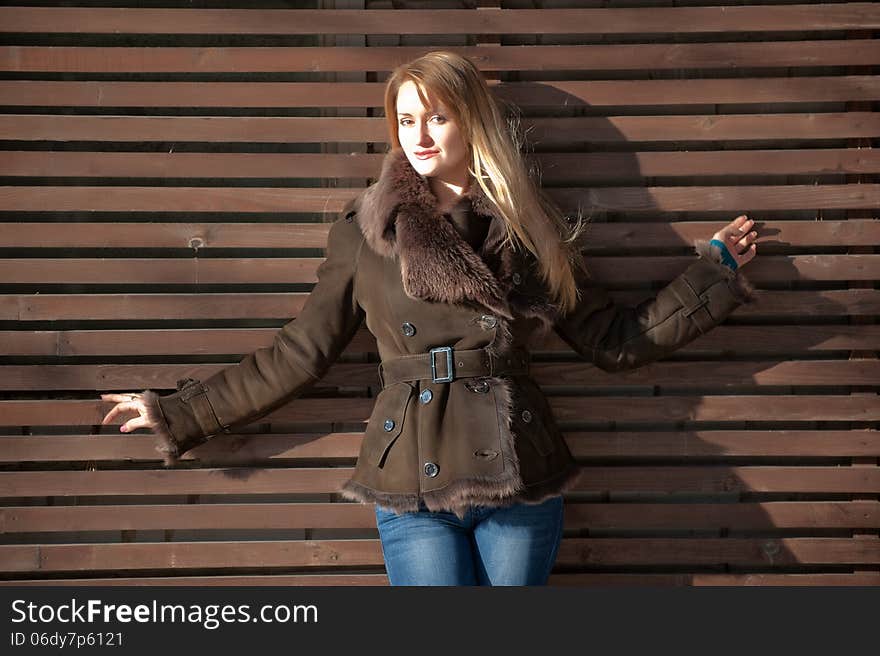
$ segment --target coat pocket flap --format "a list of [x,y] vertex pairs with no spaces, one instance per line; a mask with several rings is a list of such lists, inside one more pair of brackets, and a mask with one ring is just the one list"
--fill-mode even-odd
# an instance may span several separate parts
[[400,434],[404,423],[406,413],[413,390],[413,386],[407,382],[401,382],[392,385],[382,391],[377,398],[363,440],[361,455],[374,465],[381,467],[391,446]]

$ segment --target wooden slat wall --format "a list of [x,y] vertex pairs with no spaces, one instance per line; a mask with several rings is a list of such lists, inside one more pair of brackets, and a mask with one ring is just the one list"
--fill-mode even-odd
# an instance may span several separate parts
[[148,435],[124,436],[98,423],[109,406],[98,402],[99,392],[151,388],[169,392],[181,376],[206,377],[271,341],[276,329],[295,316],[312,286],[333,215],[378,173],[385,142],[381,89],[391,67],[434,48],[453,48],[476,59],[500,97],[518,106],[545,186],[567,211],[592,215],[591,263],[618,301],[634,304],[676,276],[695,257],[690,245],[744,211],[760,222],[760,256],[747,267],[760,299],[665,361],[613,376],[583,363],[555,336],[536,355],[536,375],[586,471],[580,488],[567,496],[565,533],[552,585],[880,585],[880,365],[879,223],[880,125],[880,3],[766,1],[723,6],[704,1],[646,0],[608,9],[603,2],[384,2],[144,2],[136,9],[95,2],[34,3],[0,8],[0,567],[3,583],[387,585],[371,507],[343,502],[336,492],[352,468],[377,389],[375,340],[364,328],[324,380],[309,393],[236,435],[222,436],[191,452],[177,470],[163,470]]

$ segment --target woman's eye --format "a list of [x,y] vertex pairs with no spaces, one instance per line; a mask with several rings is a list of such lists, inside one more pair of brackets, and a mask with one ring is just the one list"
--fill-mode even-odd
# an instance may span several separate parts
[[[446,119],[440,115],[436,115],[431,118],[434,119],[438,119],[438,123],[445,123]],[[399,124],[405,126],[412,122],[411,119],[400,119]]]

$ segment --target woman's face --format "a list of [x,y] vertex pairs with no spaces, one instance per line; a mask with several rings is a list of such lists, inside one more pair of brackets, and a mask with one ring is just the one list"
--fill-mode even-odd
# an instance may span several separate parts
[[415,82],[407,81],[399,87],[396,103],[399,142],[413,168],[421,175],[437,178],[449,183],[464,186],[468,177],[468,149],[458,125],[454,121],[446,107],[428,94],[429,108],[422,105]]

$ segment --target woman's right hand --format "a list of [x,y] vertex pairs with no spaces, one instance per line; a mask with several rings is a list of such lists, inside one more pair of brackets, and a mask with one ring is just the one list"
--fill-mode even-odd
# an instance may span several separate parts
[[146,408],[143,402],[142,393],[111,393],[101,395],[102,400],[118,402],[105,416],[100,424],[104,425],[110,423],[115,417],[124,415],[128,413],[135,413],[136,416],[123,423],[120,427],[120,432],[130,432],[138,428],[154,428],[155,424],[149,421]]

